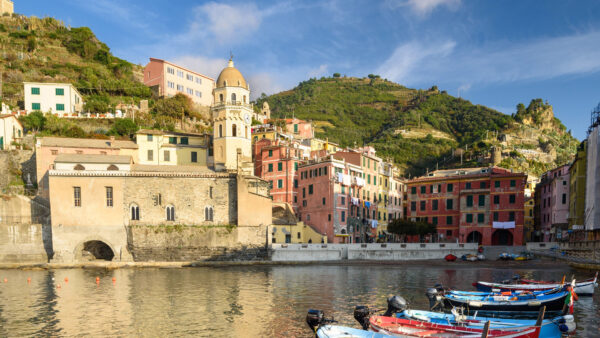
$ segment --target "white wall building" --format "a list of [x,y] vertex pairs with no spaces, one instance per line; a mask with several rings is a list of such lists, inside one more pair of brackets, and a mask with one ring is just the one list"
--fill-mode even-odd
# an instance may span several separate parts
[[33,111],[41,111],[45,113],[50,113],[61,116],[72,116],[82,112],[84,103],[81,95],[74,86],[68,83],[44,83],[24,82],[24,94],[25,110],[30,112]]
[[13,142],[20,142],[23,136],[23,127],[16,117],[13,115],[0,115],[0,150],[7,150],[14,149]]

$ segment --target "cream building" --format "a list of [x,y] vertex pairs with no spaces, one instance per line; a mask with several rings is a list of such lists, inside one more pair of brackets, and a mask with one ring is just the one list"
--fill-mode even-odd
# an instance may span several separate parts
[[7,150],[14,149],[13,142],[20,142],[23,136],[23,127],[17,118],[13,115],[0,115],[0,150]]
[[40,111],[46,113],[50,113],[61,116],[76,116],[83,111],[84,102],[82,96],[73,85],[66,83],[44,83],[24,82],[24,96],[25,110],[30,111]]
[[188,95],[194,102],[203,106],[210,106],[213,102],[212,91],[214,87],[214,79],[164,60],[154,58],[150,58],[150,62],[146,66],[144,70],[144,84],[150,87],[159,96],[164,96],[169,97],[181,93]]
[[193,165],[206,166],[212,163],[212,156],[209,158],[209,135],[205,134],[185,133],[142,129],[137,132],[136,137],[136,142],[139,148],[138,153],[139,164],[156,165]]
[[[213,123],[213,138],[215,169],[232,171],[238,170],[241,162],[252,163],[251,144],[251,128],[253,109],[249,101],[250,93],[249,86],[240,72],[235,68],[232,60],[230,59],[227,67],[223,69],[218,78],[213,92],[214,102],[211,108]],[[253,175],[253,165],[250,165],[251,170]]]

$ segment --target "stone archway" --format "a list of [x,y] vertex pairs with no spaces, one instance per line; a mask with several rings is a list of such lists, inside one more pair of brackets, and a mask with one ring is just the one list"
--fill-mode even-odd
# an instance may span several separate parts
[[115,255],[114,251],[109,245],[102,241],[96,240],[91,240],[83,243],[80,247],[81,247],[80,251],[76,253],[76,257],[82,260],[101,260],[112,261]]
[[498,229],[493,233],[492,238],[492,245],[512,246],[513,244],[513,235],[509,230],[503,229]]
[[482,244],[482,234],[478,231],[473,231],[469,233],[466,240],[467,243],[475,243]]

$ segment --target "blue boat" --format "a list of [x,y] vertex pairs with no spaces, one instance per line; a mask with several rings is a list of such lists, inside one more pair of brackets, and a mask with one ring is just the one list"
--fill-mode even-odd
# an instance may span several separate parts
[[344,338],[398,338],[397,336],[393,336],[380,333],[359,329],[341,326],[335,325],[325,325],[318,328],[316,332],[316,336],[320,338],[331,338],[335,337]]
[[548,313],[557,315],[564,311],[565,298],[570,294],[566,286],[552,290],[537,292],[480,292],[458,291],[447,291],[441,288],[434,288],[428,289],[426,294],[430,301],[430,310],[441,309],[451,309],[455,307],[463,308],[466,314],[473,315],[477,313],[480,315],[489,315],[493,317],[501,316],[518,317],[516,316],[526,317],[528,316],[535,317],[541,308],[545,306]]

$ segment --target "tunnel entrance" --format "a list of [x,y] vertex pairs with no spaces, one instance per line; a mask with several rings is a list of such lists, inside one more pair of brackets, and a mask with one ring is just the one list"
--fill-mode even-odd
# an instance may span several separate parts
[[103,260],[112,261],[114,254],[111,248],[105,243],[101,241],[94,240],[92,241],[88,241],[84,243],[82,251],[82,256],[90,260]]

